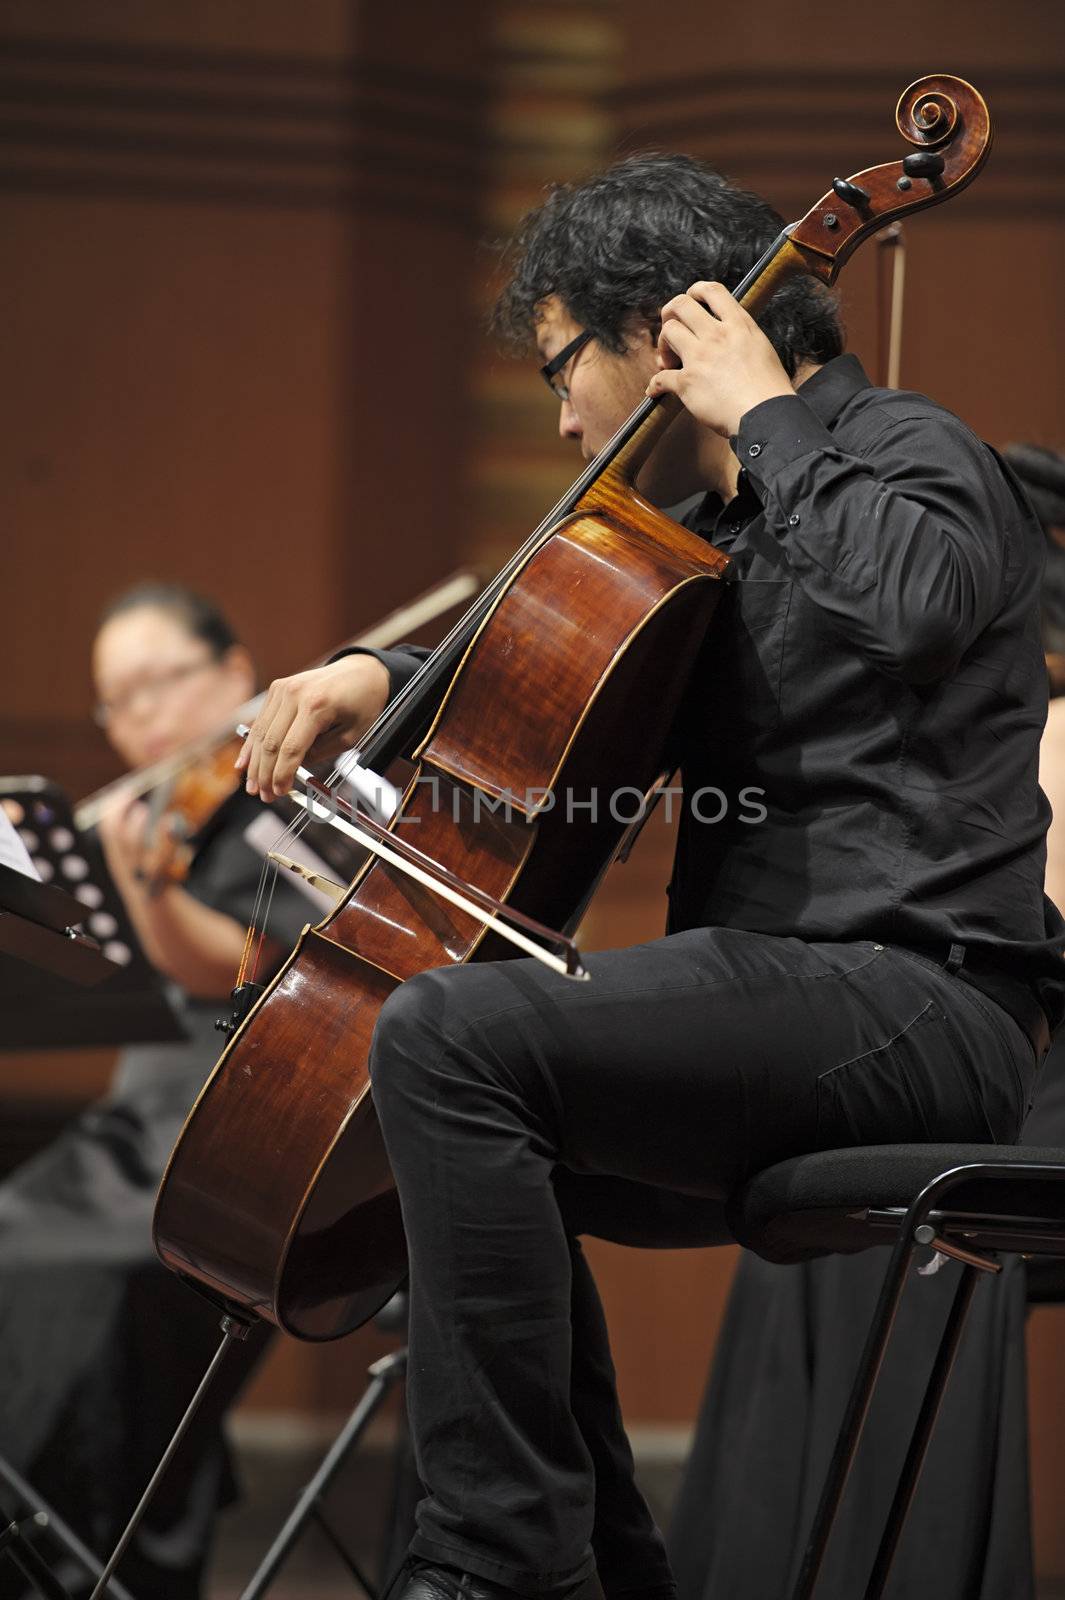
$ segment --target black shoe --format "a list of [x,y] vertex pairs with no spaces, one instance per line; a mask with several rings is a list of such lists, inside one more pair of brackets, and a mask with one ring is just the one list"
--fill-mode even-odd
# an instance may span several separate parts
[[414,1558],[408,1562],[407,1569],[391,1592],[390,1600],[603,1600],[603,1592],[595,1574],[571,1587],[541,1592],[537,1595],[522,1594],[506,1586],[454,1568],[433,1564]]

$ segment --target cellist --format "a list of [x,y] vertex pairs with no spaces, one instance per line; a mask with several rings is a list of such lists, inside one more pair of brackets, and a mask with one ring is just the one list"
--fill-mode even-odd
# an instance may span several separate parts
[[[384,1005],[373,1042],[373,1092],[401,1200],[411,1259],[409,1404],[424,1498],[401,1600],[578,1595],[598,1579],[608,1598],[673,1594],[663,1543],[634,1485],[597,1294],[577,1241],[582,1232],[654,1247],[726,1240],[725,1199],[749,1174],[795,1153],[858,1143],[1014,1139],[1062,1001],[1061,918],[1042,893],[1046,816],[1035,769],[1047,695],[1036,618],[1043,535],[996,460],[960,421],[923,396],[874,389],[843,343],[833,300],[806,280],[785,287],[757,325],[728,293],[782,226],[772,208],[689,157],[635,156],[581,185],[557,187],[518,232],[495,322],[508,337],[536,347],[560,403],[560,434],[592,458],[645,393],[673,391],[685,407],[641,472],[640,491],[662,506],[702,493],[690,524],[733,558],[730,576],[672,737],[684,790],[666,936],[637,948],[588,956],[589,984],[570,984],[524,959],[432,970],[401,985]],[[353,656],[273,686],[242,755],[248,789],[267,799],[288,789],[303,755],[351,743],[418,664],[402,651]],[[760,813],[740,800],[759,789]]]

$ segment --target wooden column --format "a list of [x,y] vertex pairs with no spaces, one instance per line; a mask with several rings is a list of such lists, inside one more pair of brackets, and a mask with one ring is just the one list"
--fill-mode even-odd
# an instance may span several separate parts
[[2,273],[7,377],[4,388],[6,605],[0,659],[7,691],[0,726],[6,767],[42,768],[82,790],[113,766],[89,723],[88,649],[100,605],[119,587],[146,576],[192,581],[227,603],[267,675],[295,669],[345,632],[448,569],[459,549],[472,314],[468,290],[479,203],[484,93],[476,59],[462,41],[476,35],[477,0],[454,6],[446,33],[430,27],[431,6],[240,4],[83,7],[72,0],[9,3],[0,95],[5,153],[0,164],[6,222]]
[[[267,677],[296,669],[456,565],[465,538],[462,497],[470,424],[469,381],[475,320],[470,290],[479,217],[486,107],[480,0],[386,6],[342,0],[111,1],[3,0],[0,114],[4,239],[0,270],[5,377],[2,392],[3,627],[0,631],[0,771],[47,773],[79,797],[116,772],[114,761],[90,720],[89,648],[101,605],[118,589],[145,577],[186,581],[223,600]],[[258,1398],[272,1405],[346,1407],[361,1386],[365,1348],[323,1353],[289,1345],[265,1377]],[[0,1091],[88,1098],[106,1083],[109,1057],[0,1057]]]

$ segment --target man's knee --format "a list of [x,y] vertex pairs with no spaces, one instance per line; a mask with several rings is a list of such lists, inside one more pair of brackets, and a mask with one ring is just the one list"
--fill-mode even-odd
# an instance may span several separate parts
[[436,974],[430,971],[418,974],[398,985],[384,1002],[374,1028],[369,1063],[375,1098],[379,1098],[382,1090],[395,1082],[400,1071],[426,1062],[442,1042],[441,1015],[443,1006]]
[[413,1077],[419,1078],[437,1068],[441,1058],[459,1038],[467,1039],[484,1004],[484,970],[465,965],[424,971],[399,984],[382,1006],[373,1034],[370,1069],[375,1095]]
[[421,972],[398,986],[383,1004],[374,1032],[370,1058],[370,1071],[375,1103],[386,1111],[398,1100],[428,1102],[446,1092],[453,1093],[459,1083],[496,1085],[500,1080],[510,1084],[521,1054],[522,1031],[507,1027],[502,1020],[514,1009],[515,996],[504,964],[467,964]]

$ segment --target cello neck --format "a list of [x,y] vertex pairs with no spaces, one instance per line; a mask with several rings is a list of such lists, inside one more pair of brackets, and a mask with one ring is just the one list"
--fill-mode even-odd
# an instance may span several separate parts
[[[666,395],[644,399],[512,558],[366,734],[361,746],[360,764],[380,773],[397,757],[409,754],[429,729],[442,696],[480,626],[512,578],[562,519],[580,508],[606,504],[620,493],[631,496],[639,471],[668,427],[683,408],[675,396]],[[790,229],[785,227],[732,293],[752,315],[762,308],[786,279],[812,268],[806,255],[790,243]]]
[[[594,483],[603,482],[604,490],[615,490],[619,485],[631,490],[640,471],[661,437],[683,408],[675,395],[665,395],[643,401],[592,465],[596,469]],[[790,228],[785,228],[754,265],[733,292],[733,297],[753,316],[763,309],[781,284],[794,275],[810,270],[808,259],[790,243]],[[588,498],[600,498],[593,493]]]

